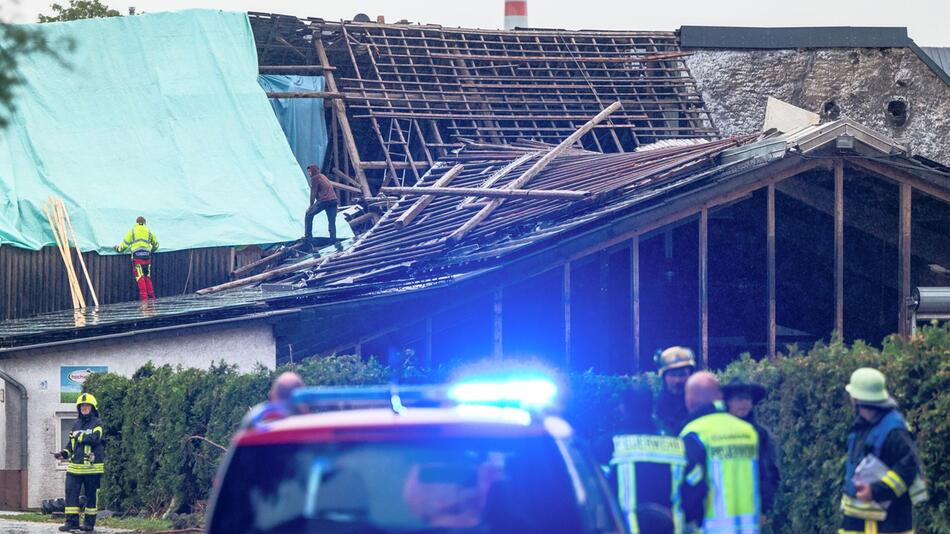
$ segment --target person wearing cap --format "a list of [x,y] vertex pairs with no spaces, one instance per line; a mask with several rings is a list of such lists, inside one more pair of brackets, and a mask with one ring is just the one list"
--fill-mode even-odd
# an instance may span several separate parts
[[[847,457],[841,508],[844,517],[838,534],[886,533],[912,533],[913,528],[912,505],[926,499],[926,489],[920,476],[920,465],[914,440],[903,417],[897,409],[897,403],[887,392],[885,376],[878,370],[871,368],[860,368],[853,372],[845,389],[848,393],[856,415],[847,439]],[[858,466],[869,466],[876,463],[883,474],[871,483],[856,481],[854,476],[861,470]]]
[[777,443],[770,430],[756,421],[753,407],[766,397],[766,389],[761,385],[747,382],[738,378],[734,378],[726,385],[722,387],[723,396],[729,413],[745,421],[753,426],[759,436],[760,482],[761,508],[763,516],[767,516],[773,508],[780,480],[780,474]]
[[684,388],[687,380],[696,368],[695,358],[691,349],[685,347],[675,346],[666,349],[658,356],[659,374],[663,383],[655,404],[655,416],[660,432],[665,435],[677,436],[689,417],[684,395]]
[[314,217],[324,210],[327,215],[329,236],[331,240],[336,241],[336,215],[338,204],[338,197],[331,182],[321,171],[318,165],[312,163],[307,169],[310,179],[311,190],[310,195],[310,204],[305,216],[305,239],[308,244],[313,240],[312,226]]
[[684,532],[685,520],[679,495],[686,463],[683,441],[675,436],[661,436],[652,418],[653,395],[648,385],[639,384],[621,393],[616,415],[618,422],[616,433],[601,440],[596,448],[599,461],[610,464],[605,471],[618,499],[620,507],[632,533],[677,534]]
[[296,372],[284,372],[275,379],[268,394],[268,400],[251,408],[242,421],[240,428],[245,429],[250,428],[259,424],[282,419],[297,412],[296,408],[291,401],[294,391],[304,385],[302,378]]

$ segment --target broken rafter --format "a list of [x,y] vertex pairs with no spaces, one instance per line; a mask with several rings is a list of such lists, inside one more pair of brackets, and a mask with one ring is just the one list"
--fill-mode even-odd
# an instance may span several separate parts
[[528,61],[549,62],[566,62],[599,63],[636,63],[677,59],[690,56],[690,52],[674,52],[670,53],[634,56],[590,56],[574,59],[562,56],[519,56],[497,55],[469,54],[431,53],[431,58],[479,61],[505,61],[524,62]]
[[[430,195],[426,195],[419,199],[395,221],[395,226],[400,229],[410,224],[415,217],[435,198]],[[449,184],[464,168],[460,163],[452,168],[435,182],[434,187],[443,188]],[[383,188],[384,193],[391,188]]]
[[[579,141],[581,137],[622,106],[619,101],[613,103],[564,140],[556,147],[547,153],[521,176],[507,185],[507,189],[520,189],[545,168],[559,155]],[[499,206],[503,203],[505,199],[494,199],[460,227],[450,234],[446,241],[454,244],[460,241],[478,224],[485,219]]]
[[403,195],[450,196],[505,198],[525,197],[543,199],[553,199],[576,200],[591,196],[591,192],[587,191],[555,190],[499,189],[472,187],[434,187],[382,187],[381,192],[385,194]]

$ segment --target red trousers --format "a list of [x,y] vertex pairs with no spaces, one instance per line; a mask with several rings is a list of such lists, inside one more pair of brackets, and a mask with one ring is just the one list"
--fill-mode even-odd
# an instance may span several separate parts
[[156,298],[151,279],[151,261],[147,260],[133,259],[133,275],[138,286],[140,300],[144,301],[150,298],[154,299]]

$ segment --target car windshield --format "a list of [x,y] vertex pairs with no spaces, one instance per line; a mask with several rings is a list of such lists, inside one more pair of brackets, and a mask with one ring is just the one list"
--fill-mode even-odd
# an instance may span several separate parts
[[543,437],[494,439],[442,438],[437,441],[400,441],[365,443],[315,443],[243,446],[236,449],[220,487],[211,523],[211,533],[423,532],[482,533],[519,532],[581,532],[582,517],[567,468],[553,439]]

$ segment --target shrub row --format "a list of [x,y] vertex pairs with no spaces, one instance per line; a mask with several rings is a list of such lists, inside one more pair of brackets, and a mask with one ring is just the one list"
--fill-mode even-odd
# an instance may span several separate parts
[[[783,487],[768,530],[775,533],[836,532],[839,521],[838,509],[846,433],[854,416],[843,388],[853,370],[864,365],[880,368],[889,378],[889,387],[917,435],[930,486],[931,502],[918,511],[918,533],[950,533],[950,442],[950,325],[926,327],[910,342],[888,337],[880,350],[859,342],[849,347],[838,340],[803,353],[791,347],[788,354],[773,360],[756,361],[745,355],[722,372],[723,381],[739,375],[767,386],[770,395],[757,407],[758,419],[773,430],[783,451]],[[262,369],[244,375],[221,363],[205,370],[144,366],[130,379],[108,374],[93,376],[85,386],[99,398],[107,431],[109,465],[102,495],[110,507],[123,510],[188,512],[194,503],[206,500],[221,451],[194,435],[225,445],[249,407],[263,400],[275,373]],[[395,370],[372,359],[364,361],[351,355],[306,360],[295,368],[309,385],[358,385],[386,383],[395,371],[405,383],[441,382],[457,373],[493,367],[493,362],[430,370],[418,368],[410,356],[395,363]],[[619,393],[636,382],[636,377],[598,375],[590,372],[559,377],[569,393],[563,412],[581,437],[591,439],[610,432],[617,419],[614,409]],[[642,378],[657,386],[655,375]]]

